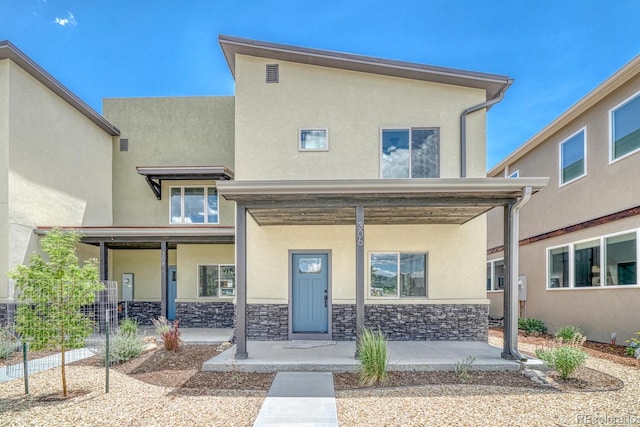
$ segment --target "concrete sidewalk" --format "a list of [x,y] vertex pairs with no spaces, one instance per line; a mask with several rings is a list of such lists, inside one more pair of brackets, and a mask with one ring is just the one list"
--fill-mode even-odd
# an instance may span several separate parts
[[[61,353],[57,353],[42,358],[30,360],[28,363],[28,375],[57,367],[61,365]],[[22,363],[0,367],[0,383],[5,382],[19,378],[23,378],[24,372],[24,364]],[[70,350],[65,352],[65,366],[70,363],[96,355],[93,351],[87,348],[83,348],[81,349]]]
[[330,372],[278,372],[253,426],[295,425],[300,426],[338,426],[333,377]]
[[[203,364],[202,371],[227,371],[232,369],[249,372],[317,371],[328,372],[353,372],[358,368],[358,362],[355,358],[355,341],[248,341],[247,348],[249,356],[246,360],[235,360],[235,346],[216,356]],[[390,371],[450,371],[455,369],[455,364],[470,356],[474,358],[471,370],[517,370],[521,367],[519,363],[501,358],[501,349],[484,342],[454,341],[432,341],[428,342],[402,341],[388,341]]]

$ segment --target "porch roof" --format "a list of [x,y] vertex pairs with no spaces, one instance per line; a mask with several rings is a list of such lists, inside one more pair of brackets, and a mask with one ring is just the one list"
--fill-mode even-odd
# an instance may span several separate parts
[[[64,229],[75,230],[82,234],[82,243],[97,245],[104,242],[109,249],[160,249],[162,242],[167,242],[170,249],[174,249],[179,244],[235,243],[235,231],[233,226],[189,226],[185,227],[179,226],[166,227],[59,227]],[[34,232],[40,236],[50,231],[53,227],[38,227]]]
[[356,180],[274,181],[245,181],[219,182],[217,186],[219,193],[226,199],[243,204],[259,225],[342,225],[355,223],[355,205],[364,206],[366,224],[463,224],[493,208],[514,202],[523,195],[524,188],[531,187],[535,193],[548,184],[548,178],[447,178],[443,179],[415,179],[393,180],[382,179]]

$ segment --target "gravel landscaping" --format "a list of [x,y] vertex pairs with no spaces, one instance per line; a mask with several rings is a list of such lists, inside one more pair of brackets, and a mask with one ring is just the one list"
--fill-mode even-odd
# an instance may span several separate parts
[[[577,425],[604,421],[603,417],[618,417],[618,424],[633,417],[639,422],[640,371],[633,360],[620,355],[604,346],[602,350],[592,349],[586,367],[579,370],[569,382],[557,381],[556,387],[540,386],[520,373],[506,372],[473,372],[464,384],[454,372],[392,373],[385,388],[361,388],[353,374],[334,374],[339,422],[343,426],[376,425]],[[0,384],[0,425],[76,426],[113,425],[149,426],[158,425],[186,426],[253,425],[273,378],[274,374],[250,374],[234,371],[223,373],[199,371],[201,363],[217,353],[215,346],[188,345],[179,353],[168,352],[160,348],[112,369],[110,377],[110,393],[104,394],[104,370],[96,359],[88,359],[68,367],[68,384],[74,395],[65,399],[59,398],[60,372],[58,368],[30,376],[31,395],[25,397],[22,380]],[[532,353],[538,347],[548,345],[547,337],[521,337],[520,350]],[[490,342],[495,345],[501,345],[501,332],[491,331]]]

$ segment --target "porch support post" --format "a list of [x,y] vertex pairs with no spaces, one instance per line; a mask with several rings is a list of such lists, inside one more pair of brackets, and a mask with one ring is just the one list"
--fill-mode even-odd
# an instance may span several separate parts
[[108,249],[107,245],[105,241],[101,241],[99,248],[99,255],[100,259],[99,262],[99,269],[100,281],[104,281],[108,280]]
[[[503,350],[501,354],[502,358],[509,360],[515,359],[511,353],[512,344],[512,331],[514,328],[512,321],[510,299],[511,301],[511,271],[512,267],[511,252],[511,247],[513,238],[512,234],[511,211],[513,204],[504,204],[503,221],[503,231],[504,241],[503,245],[504,261],[504,266],[505,270],[504,274],[503,309]],[[516,321],[515,330],[517,335],[517,319]]]
[[236,349],[235,359],[247,359],[248,355],[247,348],[247,333],[246,322],[247,300],[247,289],[246,278],[247,274],[246,257],[246,205],[237,202],[236,207],[236,309],[236,322],[235,327]]
[[365,237],[364,220],[364,206],[358,205],[356,208],[356,234],[355,238],[356,242],[356,324],[356,337],[359,342],[364,328],[365,311],[364,302],[365,285],[364,274],[365,257],[364,246]]
[[167,311],[168,287],[168,241],[162,241],[161,244],[160,262],[161,264],[161,316],[167,317],[168,313]]

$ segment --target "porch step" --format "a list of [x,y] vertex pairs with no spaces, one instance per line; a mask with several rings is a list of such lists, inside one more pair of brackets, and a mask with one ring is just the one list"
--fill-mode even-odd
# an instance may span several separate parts
[[333,377],[331,372],[278,372],[274,380],[253,427],[264,426],[287,425],[308,426],[338,426]]

